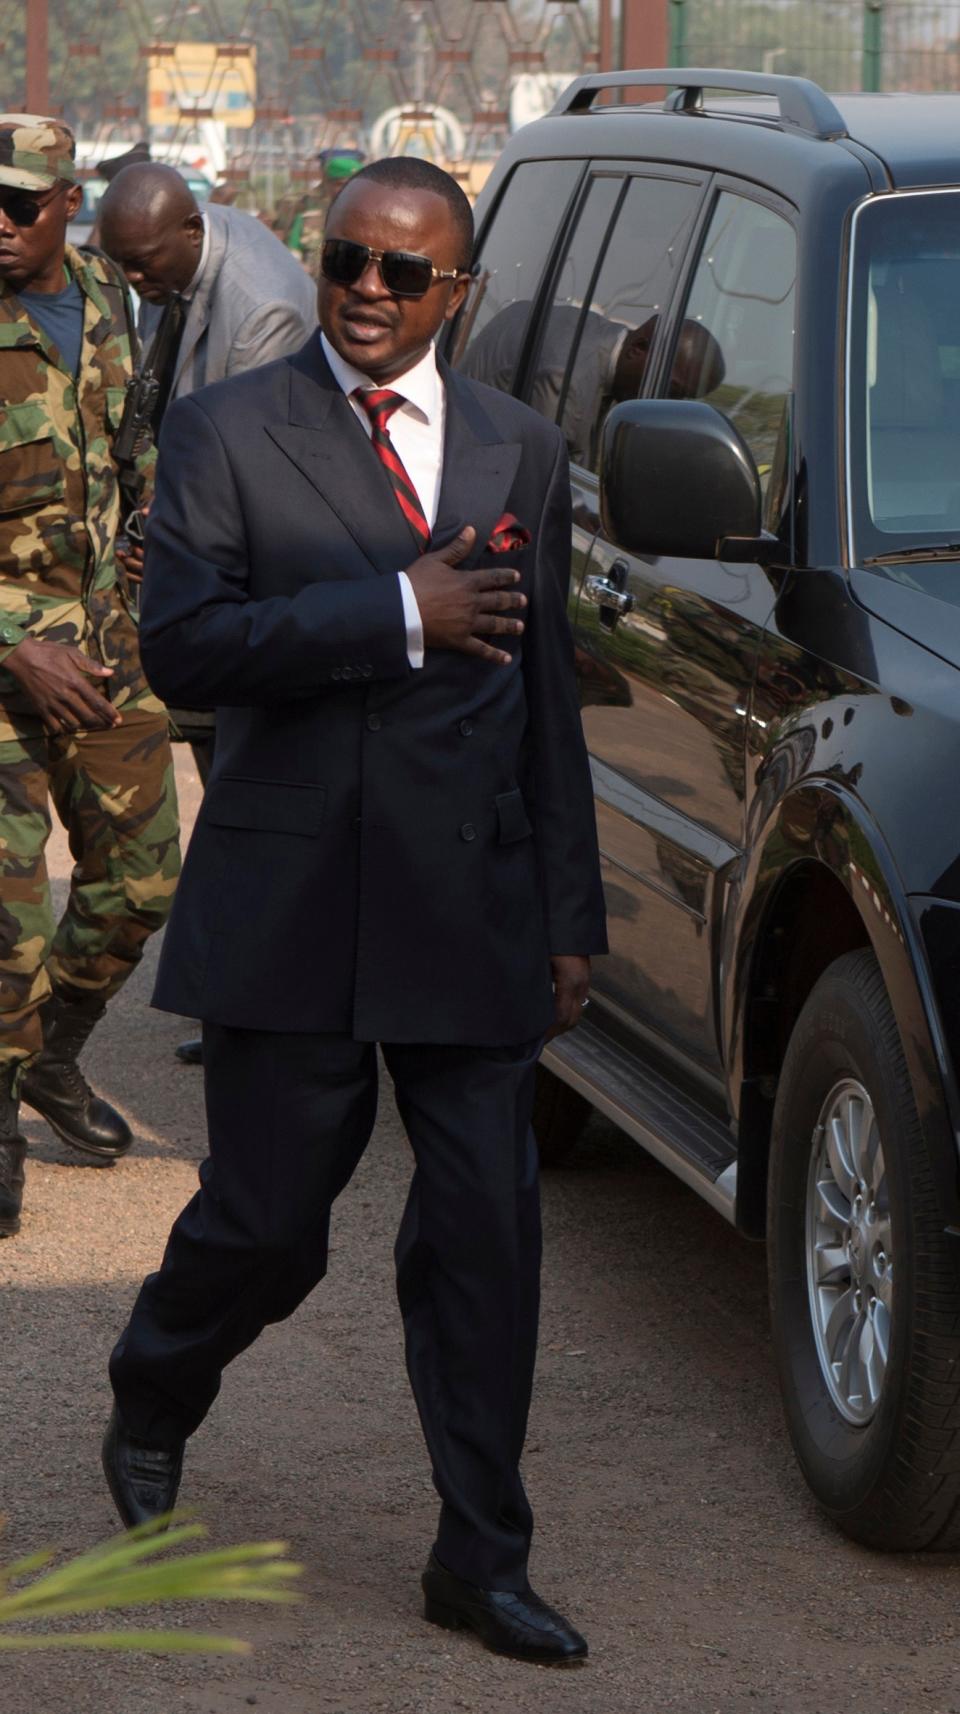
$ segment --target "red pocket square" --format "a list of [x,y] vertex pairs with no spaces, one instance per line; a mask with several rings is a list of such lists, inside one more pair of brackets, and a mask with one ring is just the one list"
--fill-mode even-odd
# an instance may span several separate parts
[[488,552],[500,553],[519,550],[529,544],[531,539],[530,534],[513,514],[505,513],[494,526],[486,548]]

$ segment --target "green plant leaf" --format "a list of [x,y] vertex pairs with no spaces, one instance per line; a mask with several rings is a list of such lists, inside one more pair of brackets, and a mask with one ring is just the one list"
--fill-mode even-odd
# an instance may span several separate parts
[[0,1651],[34,1651],[69,1648],[119,1650],[138,1650],[167,1653],[198,1653],[247,1654],[252,1652],[252,1646],[243,1640],[210,1634],[169,1631],[160,1629],[111,1632],[30,1634],[0,1636]]
[[10,1593],[9,1582],[46,1569],[54,1555],[45,1549],[0,1569],[0,1651],[65,1648],[149,1650],[167,1652],[246,1652],[248,1646],[238,1639],[163,1629],[77,1632],[9,1630],[9,1625],[184,1600],[247,1600],[284,1604],[300,1598],[288,1585],[301,1574],[301,1567],[283,1558],[287,1544],[275,1541],[184,1552],[175,1551],[207,1536],[203,1524],[177,1517],[159,1519],[98,1545]]

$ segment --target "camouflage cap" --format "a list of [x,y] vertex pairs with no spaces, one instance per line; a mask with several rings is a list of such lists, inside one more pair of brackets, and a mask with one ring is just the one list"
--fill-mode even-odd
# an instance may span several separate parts
[[61,120],[35,115],[0,113],[0,185],[38,191],[50,188],[60,181],[75,182],[77,175],[75,163],[75,140],[72,132]]

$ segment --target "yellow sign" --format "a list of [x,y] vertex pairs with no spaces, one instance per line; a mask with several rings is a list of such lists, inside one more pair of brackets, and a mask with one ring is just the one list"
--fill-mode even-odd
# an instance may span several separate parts
[[151,127],[181,127],[185,123],[214,118],[229,127],[248,128],[254,124],[256,96],[256,48],[251,44],[222,44],[203,42],[181,42],[167,47],[155,43],[149,55],[148,84],[148,114]]

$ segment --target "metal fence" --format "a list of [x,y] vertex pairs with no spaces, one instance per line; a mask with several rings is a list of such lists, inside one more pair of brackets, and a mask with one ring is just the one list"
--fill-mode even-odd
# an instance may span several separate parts
[[[107,154],[149,129],[171,156],[189,162],[204,128],[201,113],[217,107],[218,85],[245,57],[257,65],[251,125],[230,130],[226,172],[252,188],[253,199],[269,207],[284,184],[313,176],[315,149],[350,141],[380,153],[411,151],[437,155],[469,181],[495,158],[510,129],[548,107],[558,87],[599,62],[602,49],[616,59],[617,19],[632,6],[656,24],[674,65],[712,65],[805,74],[829,89],[960,89],[960,0],[512,0],[41,0],[49,16],[49,104]],[[146,78],[151,60],[187,42],[218,44],[209,88],[196,86],[171,126],[152,123]],[[0,108],[18,110],[26,104],[26,0],[0,0]],[[376,128],[387,110],[393,113],[392,129]]]
[[[252,124],[231,126],[230,153],[238,172],[276,181],[317,172],[304,162],[325,145],[356,143],[379,152],[421,152],[466,164],[494,159],[511,128],[549,108],[559,88],[598,61],[599,0],[43,0],[48,22],[49,106],[86,135],[94,130],[107,146],[145,130],[189,149],[206,119],[224,119],[224,85],[245,61],[256,68]],[[190,43],[216,44],[209,79],[193,86],[173,125],[155,126],[148,97],[148,71],[161,55],[173,56]],[[26,83],[26,8],[24,0],[0,0],[0,108],[22,108]]]
[[960,5],[953,0],[937,4],[929,0],[761,0],[668,0],[672,65],[711,65],[809,76],[832,91],[881,90],[945,91],[960,88]]

